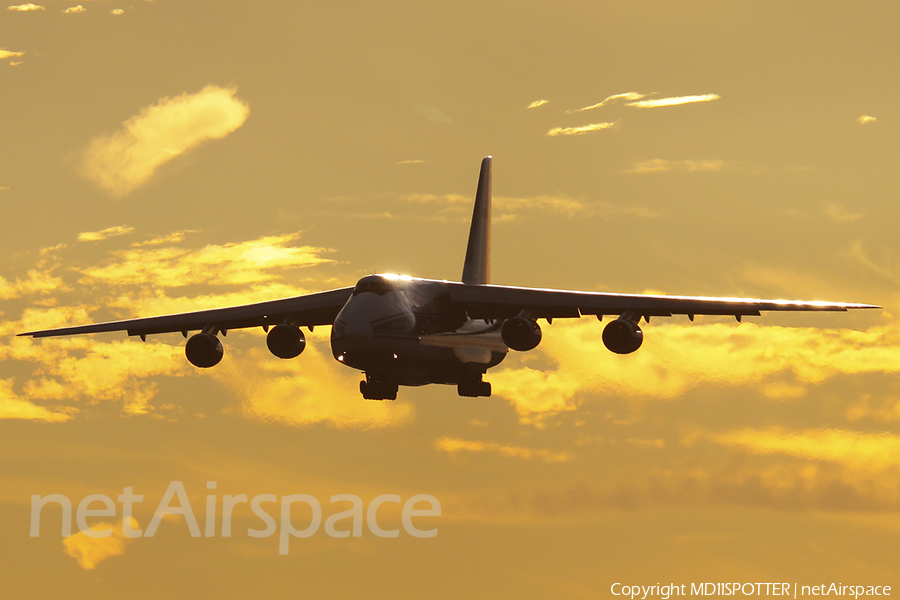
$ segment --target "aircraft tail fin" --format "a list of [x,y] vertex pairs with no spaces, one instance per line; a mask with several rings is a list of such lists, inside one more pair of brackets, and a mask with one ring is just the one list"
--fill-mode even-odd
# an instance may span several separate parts
[[491,176],[492,156],[487,156],[482,160],[475,202],[462,277],[462,282],[468,284],[488,284],[490,277],[491,221]]

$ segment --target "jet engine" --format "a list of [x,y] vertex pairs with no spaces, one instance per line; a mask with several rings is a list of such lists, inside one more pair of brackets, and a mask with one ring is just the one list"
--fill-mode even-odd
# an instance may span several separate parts
[[504,343],[510,348],[517,351],[526,351],[531,350],[538,346],[542,338],[542,333],[540,328],[536,321],[522,316],[517,316],[506,321],[501,328],[501,337]]
[[298,328],[285,322],[276,326],[270,330],[267,336],[267,346],[271,353],[280,358],[285,359],[289,359],[297,357],[305,349],[306,341],[303,332]]
[[221,361],[224,352],[222,343],[216,336],[206,332],[202,332],[194,335],[188,339],[185,348],[185,354],[188,360],[194,365],[201,368],[206,368],[213,367]]
[[641,346],[643,339],[642,331],[636,322],[620,318],[610,322],[605,328],[602,335],[602,339],[606,347],[611,351],[620,354],[628,354],[634,352]]

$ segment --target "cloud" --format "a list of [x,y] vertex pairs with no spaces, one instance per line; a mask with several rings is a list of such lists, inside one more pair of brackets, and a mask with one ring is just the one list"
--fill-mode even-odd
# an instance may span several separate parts
[[839,429],[822,429],[794,432],[778,427],[763,429],[746,429],[711,435],[711,439],[723,445],[744,447],[757,454],[782,454],[812,460],[838,463],[850,469],[871,472],[879,472],[900,467],[900,436],[890,433],[867,434]]
[[453,122],[452,118],[446,114],[443,110],[437,107],[428,105],[415,105],[413,108],[421,115],[429,121],[444,124],[452,124]]
[[36,342],[26,338],[15,338],[8,346],[0,347],[0,357],[32,362],[37,366],[36,372],[21,387],[27,398],[71,403],[86,400],[92,404],[104,401],[123,403],[123,411],[127,414],[146,414],[150,409],[149,401],[158,393],[157,383],[149,380],[154,377],[193,374],[183,355],[183,348],[159,342],[141,343],[135,340],[122,339],[110,341],[91,336],[87,337],[55,338]]
[[223,138],[242,126],[250,113],[246,103],[234,97],[238,89],[210,85],[194,95],[186,93],[174,98],[165,97],[124,122],[121,130],[112,134],[98,136],[91,141],[82,158],[83,173],[87,178],[117,197],[124,196],[147,182],[160,166],[210,140]]
[[615,128],[618,123],[603,122],[601,123],[595,123],[583,126],[573,127],[556,127],[549,130],[546,135],[552,137],[563,135],[581,135],[592,132]]
[[86,12],[86,9],[81,5],[75,5],[77,6],[67,8],[62,12],[65,14],[74,14]]
[[18,278],[12,283],[0,275],[0,299],[9,299],[16,298],[26,295],[42,294],[43,295],[65,290],[66,286],[62,280],[43,270],[28,270],[25,278]]
[[824,211],[827,216],[836,223],[847,223],[856,221],[864,217],[865,215],[861,213],[851,213],[835,203],[830,203],[825,206]]
[[589,207],[585,202],[563,196],[538,196],[519,198],[500,196],[492,200],[499,220],[508,220],[524,212],[531,212],[547,214],[554,214],[570,218],[574,218],[579,215],[583,215],[589,211]]
[[32,3],[25,4],[8,6],[7,10],[11,11],[22,12],[41,11],[45,10],[45,6],[36,5]]
[[640,108],[651,108],[681,105],[685,104],[717,100],[721,97],[716,94],[695,95],[644,100],[648,94],[633,92],[627,92],[609,96],[599,103],[588,106],[578,109],[566,111],[568,114],[587,111],[599,108],[614,103],[619,100],[627,100],[626,106]]
[[[611,219],[623,216],[636,216],[642,218],[653,218],[657,214],[643,206],[623,207],[603,201],[590,202],[561,195],[555,196],[511,197],[497,196],[493,197],[493,217],[495,224],[533,216],[545,216],[550,214],[566,218],[596,217]],[[411,194],[403,197],[407,202],[437,204],[440,208],[431,212],[428,219],[442,221],[468,221],[471,216],[471,198],[461,194]],[[373,217],[385,215],[368,215]]]
[[494,394],[506,398],[526,421],[578,408],[592,393],[615,394],[636,399],[674,399],[699,386],[749,387],[770,398],[783,400],[804,396],[809,386],[818,385],[835,376],[874,373],[900,373],[900,328],[880,325],[863,332],[839,329],[794,328],[720,323],[684,325],[675,323],[644,325],[644,344],[636,353],[622,356],[609,352],[601,341],[603,326],[592,319],[555,322],[527,363],[490,373]]
[[327,249],[308,246],[294,246],[290,244],[300,235],[288,234],[277,236],[269,236],[253,240],[208,246],[198,249],[182,248],[170,245],[155,245],[151,247],[136,247],[112,252],[113,258],[106,265],[81,268],[84,282],[104,282],[115,285],[148,285],[153,288],[174,288],[203,283],[215,285],[244,285],[274,282],[279,276],[276,270],[286,268],[294,269],[334,262],[321,256]]
[[[441,502],[448,515],[469,519],[482,519],[494,522],[525,517],[535,521],[575,515],[605,515],[609,509],[632,510],[653,506],[684,507],[737,506],[764,507],[795,512],[803,510],[894,512],[900,508],[900,480],[894,471],[856,471],[836,463],[787,458],[777,455],[744,456],[730,448],[739,449],[738,445],[723,446],[714,442],[699,449],[667,448],[665,453],[668,458],[665,468],[655,461],[656,468],[633,460],[635,453],[614,446],[617,468],[611,473],[594,473],[580,480],[557,479],[552,485],[534,484],[523,490],[487,489],[483,492],[442,497]],[[694,451],[701,453],[699,464]]]
[[548,463],[567,462],[572,460],[573,456],[564,452],[554,452],[547,449],[532,449],[509,445],[503,445],[493,442],[472,441],[448,437],[443,437],[436,441],[437,449],[453,455],[460,451],[473,452],[490,452],[509,457],[521,458],[531,460],[539,458]]
[[131,244],[132,247],[153,246],[174,243],[178,243],[183,242],[187,233],[198,233],[200,230],[183,230],[152,238],[148,240],[138,241]]
[[900,285],[900,259],[892,249],[885,244],[870,244],[862,239],[851,242],[847,255],[853,262],[864,267],[870,271],[894,285]]
[[[92,524],[93,528],[97,530],[112,529],[112,535],[101,538],[89,536],[81,531],[62,540],[66,554],[76,559],[80,567],[86,570],[92,570],[100,563],[111,557],[124,554],[127,545],[135,540],[126,536],[123,531],[124,520],[117,525],[103,522]],[[131,517],[131,529],[137,531],[140,527],[138,521]]]
[[[607,466],[573,478],[558,479],[551,485],[530,485],[527,489],[505,490],[501,487],[441,499],[448,513],[458,517],[490,520],[527,517],[541,519],[570,515],[602,514],[612,508],[632,510],[650,506],[749,506],[791,511],[814,510],[867,512],[898,511],[900,504],[900,436],[894,433],[865,433],[836,428],[791,430],[783,427],[744,428],[713,432],[701,429],[677,439],[656,439],[646,434],[647,421],[641,424],[645,437],[627,437],[628,425],[608,422],[604,430],[611,438],[600,438],[590,446],[582,445],[576,460],[583,464]],[[699,415],[691,410],[698,405],[686,404],[676,411],[662,412],[650,419],[669,434],[690,429],[685,420],[672,417],[686,413],[688,423]],[[478,442],[445,438],[437,443],[453,453],[490,451]],[[614,465],[608,465],[610,455],[617,457]],[[664,465],[652,452],[665,457]]]
[[117,16],[124,14],[125,11],[122,9],[114,9],[110,11],[110,14]]
[[877,118],[872,116],[866,115],[861,115],[857,120],[858,124],[864,125],[873,123],[877,122]]
[[529,109],[540,107],[545,105],[549,103],[549,101],[544,99],[543,99],[532,102],[526,107]]
[[621,99],[633,101],[639,100],[645,97],[645,94],[642,94],[634,92],[626,92],[628,93],[623,93],[612,95],[608,97],[599,103],[578,109],[566,111],[570,113],[582,112],[602,107]]
[[871,394],[863,394],[858,400],[847,407],[846,412],[846,417],[848,421],[853,422],[865,419],[872,419],[878,421],[885,422],[896,421],[900,420],[900,400],[896,397],[880,397],[873,402],[873,398]]
[[688,96],[674,97],[646,100],[640,100],[627,103],[626,106],[640,108],[651,108],[675,106],[693,103],[708,102],[720,99],[720,96],[716,94],[706,94],[702,95],[692,95]]
[[[15,281],[0,278],[0,298],[25,298],[28,302],[19,319],[0,322],[0,334],[11,336],[22,331],[122,318],[182,312],[188,310],[226,306],[296,295],[309,291],[296,286],[296,267],[332,262],[317,255],[322,249],[295,247],[290,243],[297,235],[275,236],[242,242],[191,249],[174,245],[184,239],[184,231],[140,242],[124,250],[110,252],[114,259],[98,266],[77,266],[34,269]],[[18,378],[18,397],[11,391],[6,395],[8,412],[44,419],[69,418],[70,412],[62,412],[60,418],[18,399],[60,402],[73,411],[80,403],[119,402],[125,414],[154,414],[153,399],[157,394],[160,377],[204,376],[185,362],[179,336],[164,340],[150,340],[145,344],[122,336],[112,342],[108,336],[81,336],[35,340],[17,337],[0,337],[0,359],[32,363],[32,374]],[[190,284],[240,285],[240,290],[191,296],[169,296],[167,292]],[[33,297],[75,292],[90,289],[90,305],[83,299],[63,300],[68,306],[39,306]],[[77,251],[81,246],[62,246],[41,250],[39,264],[59,264],[61,253]],[[82,284],[74,288],[68,283],[78,276]],[[227,352],[226,362],[241,354]],[[281,283],[290,271],[292,283]],[[260,360],[273,359],[267,353]]]
[[683,160],[677,161],[661,159],[655,159],[636,163],[627,172],[640,174],[670,172],[676,171],[681,172],[720,172],[725,170],[725,163],[721,160]]
[[66,412],[56,412],[33,403],[17,396],[13,389],[13,379],[0,380],[0,419],[16,419],[52,422],[63,422],[71,419],[72,415]]
[[426,162],[424,160],[416,159],[409,159],[411,160],[405,160],[399,161],[395,164],[401,165],[408,164],[422,164]]
[[[25,52],[21,52],[10,51],[0,48],[0,60],[8,58],[12,58],[24,56]],[[7,187],[2,189],[8,189]]]
[[[120,334],[117,340],[101,335],[41,339],[7,337],[16,332],[103,320],[94,316],[99,310],[112,312],[111,318],[139,316],[230,305],[296,295],[307,291],[285,281],[289,270],[296,282],[296,267],[332,262],[319,256],[321,249],[292,246],[296,235],[272,236],[255,240],[193,249],[177,247],[185,232],[178,232],[110,253],[114,258],[105,265],[68,268],[63,275],[82,278],[82,286],[68,290],[90,289],[92,305],[28,306],[18,320],[0,323],[0,359],[33,364],[30,375],[5,382],[6,394],[0,382],[0,417],[36,419],[66,420],[100,402],[119,403],[123,414],[170,418],[171,412],[153,404],[166,377],[212,377],[222,382],[245,418],[294,426],[328,425],[343,428],[369,429],[397,426],[410,422],[415,416],[414,405],[401,400],[393,402],[368,402],[361,399],[356,388],[360,375],[332,360],[329,349],[322,351],[316,346],[327,345],[328,327],[306,334],[309,343],[300,360],[279,360],[268,353],[260,330],[230,334],[224,359],[216,369],[201,371],[186,363],[180,336],[166,336],[143,343]],[[187,297],[166,294],[187,284],[240,286],[240,290]],[[77,251],[81,246],[62,246],[42,252],[40,260],[56,262],[58,253]],[[51,410],[37,405],[42,401],[65,405]]]
[[415,417],[414,405],[404,401],[367,401],[360,398],[357,386],[360,375],[337,363],[320,351],[315,344],[309,344],[298,359],[288,360],[275,359],[268,351],[257,346],[218,366],[212,374],[231,388],[241,400],[242,411],[245,416],[259,420],[297,426],[308,426],[323,423],[340,428],[372,429],[409,423]]
[[77,239],[79,241],[101,241],[112,237],[129,234],[133,232],[135,228],[128,226],[114,226],[95,232],[83,232],[78,234]]
[[647,448],[664,448],[666,444],[665,440],[661,439],[649,439],[627,438],[626,443],[633,446]]

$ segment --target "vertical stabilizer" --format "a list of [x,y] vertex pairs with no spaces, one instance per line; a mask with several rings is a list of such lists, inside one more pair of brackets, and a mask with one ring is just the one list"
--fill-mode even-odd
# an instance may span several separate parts
[[462,282],[468,284],[488,284],[490,277],[491,222],[491,176],[492,156],[487,156],[482,161],[469,237],[462,278]]

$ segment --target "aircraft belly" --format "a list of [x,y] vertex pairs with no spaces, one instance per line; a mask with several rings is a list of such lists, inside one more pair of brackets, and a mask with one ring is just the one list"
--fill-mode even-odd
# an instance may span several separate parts
[[487,369],[500,363],[506,356],[506,347],[498,344],[476,339],[472,336],[457,336],[463,340],[433,339],[440,336],[373,336],[357,344],[341,344],[333,350],[339,362],[370,374],[374,373],[403,385],[422,385],[430,383],[440,383],[455,384],[475,372],[483,373]]

